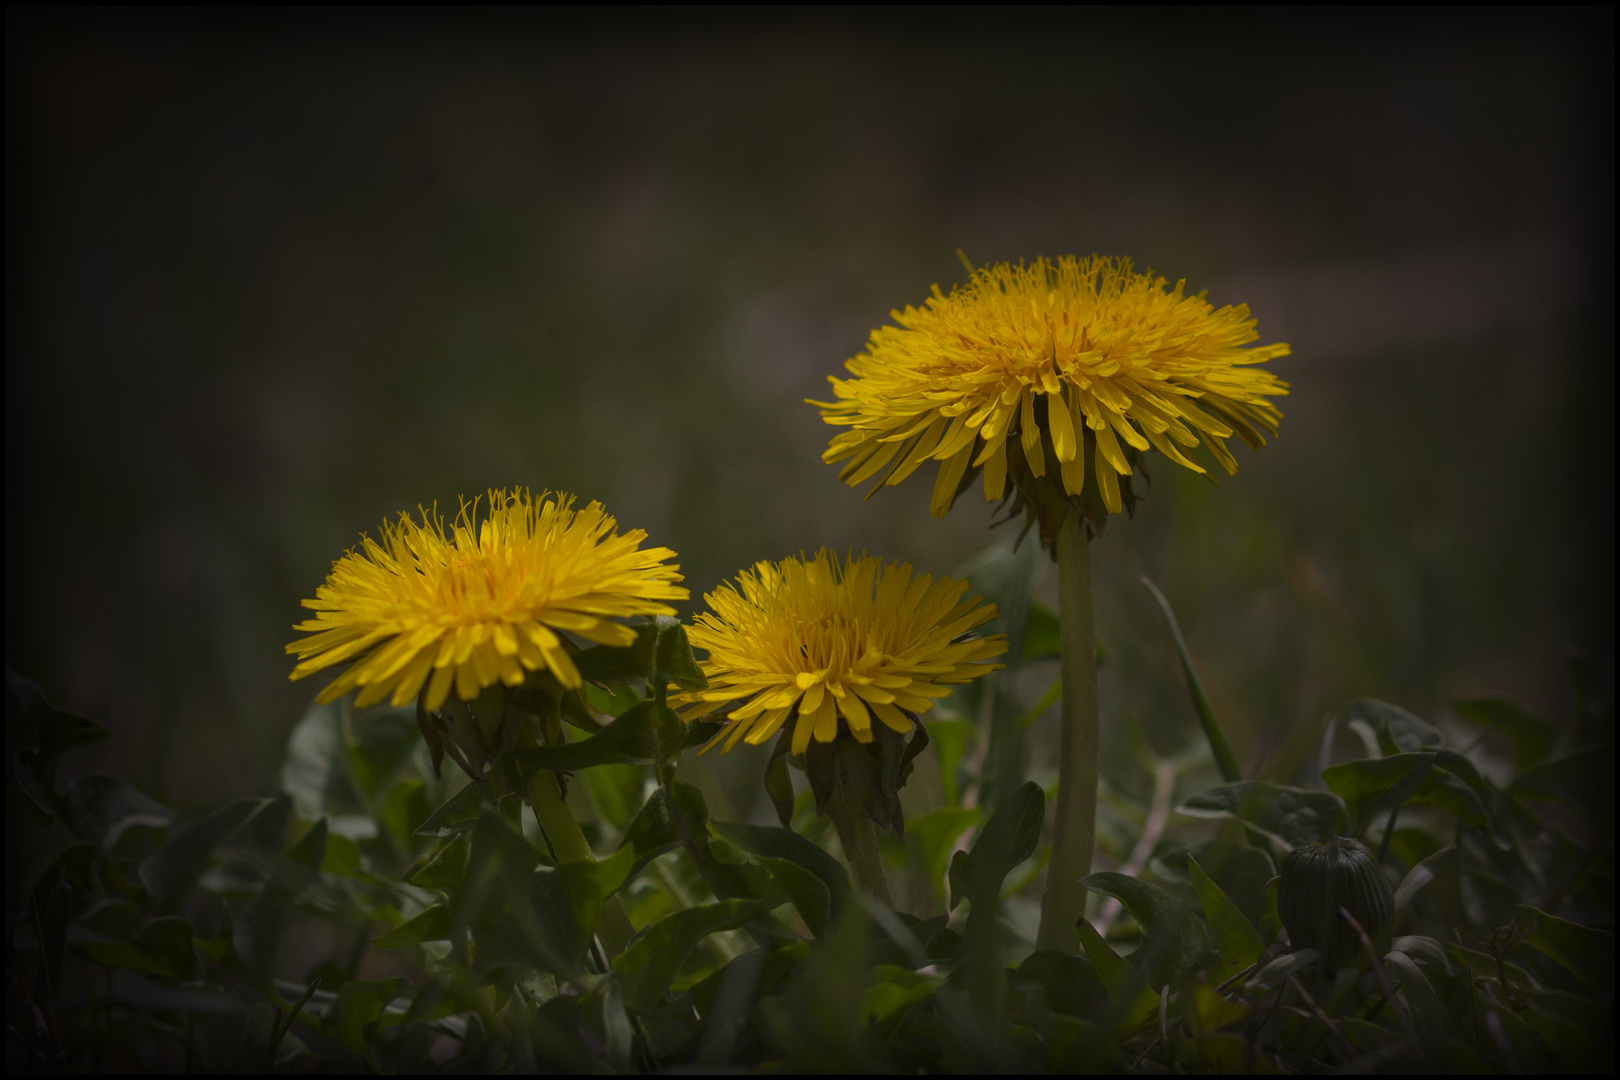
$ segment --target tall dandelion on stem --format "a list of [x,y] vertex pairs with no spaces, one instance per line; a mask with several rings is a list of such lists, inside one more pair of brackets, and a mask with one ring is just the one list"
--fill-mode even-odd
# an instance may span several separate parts
[[912,566],[853,556],[842,562],[824,549],[815,555],[761,563],[705,597],[711,609],[694,619],[690,642],[708,656],[699,663],[709,688],[679,696],[687,721],[705,717],[726,722],[709,746],[722,742],[727,752],[741,740],[757,747],[780,733],[775,764],[784,753],[801,758],[820,812],[830,813],[858,881],[872,896],[891,906],[872,823],[904,831],[897,793],[926,737],[918,721],[953,684],[963,684],[1002,666],[989,661],[1006,651],[1005,635],[974,637],[971,632],[996,617],[996,606],[966,595],[967,581],[914,576]]
[[930,513],[942,518],[980,471],[987,501],[1013,500],[1059,563],[1062,720],[1057,818],[1038,944],[1074,952],[1085,893],[1078,880],[1090,871],[1094,834],[1099,729],[1088,540],[1101,534],[1110,515],[1134,509],[1133,479],[1150,449],[1214,482],[1214,471],[1200,452],[1231,475],[1237,464],[1225,441],[1235,436],[1257,449],[1276,433],[1281,414],[1270,399],[1287,394],[1287,384],[1258,364],[1290,353],[1286,344],[1249,347],[1259,336],[1246,305],[1216,307],[1162,278],[1133,272],[1130,260],[1094,256],[982,268],[947,296],[936,287],[926,305],[892,312],[896,325],[873,330],[866,351],[845,363],[852,378],[831,378],[835,400],[817,402],[825,422],[850,429],[832,439],[823,460],[845,463],[839,477],[852,486],[875,479],[871,492],[897,484],[930,460],[938,462]]
[[[500,786],[509,782],[492,764],[501,750],[560,739],[537,716],[512,708],[508,692],[530,686],[554,698],[582,687],[572,637],[599,644],[624,647],[636,642],[636,631],[616,619],[675,614],[669,602],[688,598],[670,548],[642,548],[644,531],[617,532],[615,519],[597,502],[575,510],[571,495],[492,490],[483,516],[476,500],[465,503],[449,528],[439,516],[423,510],[420,522],[404,514],[337,560],[313,600],[302,601],[315,615],[294,628],[306,635],[285,648],[301,660],[290,675],[294,681],[338,664],[349,666],[317,696],[324,703],[357,689],[356,706],[388,699],[397,707],[417,701],[419,721],[437,760],[446,747],[477,780]],[[561,862],[592,860],[592,852],[563,798],[561,782],[552,772],[540,771],[521,787]]]

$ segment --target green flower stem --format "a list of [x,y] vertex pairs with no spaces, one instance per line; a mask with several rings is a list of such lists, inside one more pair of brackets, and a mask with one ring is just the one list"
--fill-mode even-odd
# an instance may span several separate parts
[[849,790],[841,765],[836,767],[836,790],[828,806],[846,856],[855,872],[856,880],[862,888],[889,909],[894,907],[873,828],[861,805],[857,794]]
[[[538,821],[550,841],[559,863],[564,864],[596,860],[573,814],[564,801],[555,773],[542,769],[528,783],[528,795]],[[623,951],[634,930],[616,895],[606,898],[597,929],[610,958],[616,956]]]
[[1055,828],[1037,945],[1075,954],[1079,946],[1077,922],[1083,916],[1086,891],[1078,882],[1090,872],[1094,845],[1099,744],[1099,714],[1089,547],[1085,521],[1071,510],[1056,540],[1059,574],[1060,657],[1062,692],[1060,756]]

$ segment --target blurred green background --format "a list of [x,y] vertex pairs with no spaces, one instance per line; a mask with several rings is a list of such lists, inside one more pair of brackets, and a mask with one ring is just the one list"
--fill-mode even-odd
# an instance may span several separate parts
[[[274,786],[285,737],[317,687],[287,682],[290,626],[336,556],[396,511],[510,484],[577,492],[678,551],[695,598],[748,563],[830,544],[950,571],[990,543],[988,506],[970,496],[943,522],[929,519],[927,476],[863,503],[817,458],[831,432],[804,403],[892,310],[961,280],[958,246],[977,263],[1057,254],[1122,253],[1223,303],[1251,303],[1265,339],[1292,342],[1283,435],[1217,489],[1163,462],[1134,521],[1116,520],[1094,550],[1108,740],[1136,731],[1168,754],[1195,731],[1169,640],[1137,577],[1149,573],[1173,602],[1242,762],[1255,769],[1348,698],[1374,694],[1444,723],[1446,697],[1505,692],[1558,721],[1572,709],[1571,654],[1594,660],[1601,694],[1613,693],[1613,12],[1143,13],[906,11],[868,16],[357,12],[145,14],[6,10],[6,644],[15,666],[115,733],[69,766],[117,772],[185,811]],[[747,806],[761,761],[739,754],[705,766]],[[1036,761],[1056,734],[1048,718],[1030,736]]]

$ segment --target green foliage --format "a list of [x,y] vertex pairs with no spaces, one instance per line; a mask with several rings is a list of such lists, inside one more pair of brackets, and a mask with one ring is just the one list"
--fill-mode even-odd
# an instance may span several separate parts
[[1208,788],[1185,801],[1176,811],[1182,815],[1199,818],[1236,820],[1286,850],[1305,844],[1324,841],[1342,833],[1345,827],[1345,807],[1335,794],[1260,781],[1242,781]]
[[[719,728],[676,718],[665,694],[701,680],[680,624],[654,619],[628,648],[587,647],[575,654],[588,688],[567,692],[547,676],[434,714],[316,705],[291,733],[277,797],[239,799],[191,822],[113,777],[88,775],[57,791],[55,764],[101,729],[48,707],[37,687],[8,673],[8,703],[33,725],[12,775],[34,819],[70,837],[29,886],[13,927],[12,1032],[35,1061],[217,1071],[1050,1071],[1611,1071],[1613,1064],[1613,814],[1606,753],[1502,700],[1453,702],[1457,716],[1510,751],[1509,760],[1451,749],[1439,728],[1387,702],[1356,700],[1341,715],[1367,752],[1297,781],[1216,778],[1222,735],[1178,637],[1199,731],[1157,816],[1119,796],[1109,803],[1133,872],[1105,868],[1083,879],[1092,894],[1078,956],[1033,947],[1030,912],[1044,872],[1046,793],[1032,781],[1005,790],[987,816],[977,698],[948,702],[923,736],[770,756],[762,812],[782,824],[719,820],[683,762]],[[1283,931],[1275,858],[1341,834],[1366,841],[1369,866],[1393,887],[1393,916],[1367,932],[1388,948],[1350,950],[1342,970]],[[861,888],[830,821],[815,815],[842,791],[874,821],[895,826],[881,848],[897,908]],[[559,775],[594,858],[562,862],[555,830],[575,818],[537,815],[532,781]],[[941,774],[933,809],[904,815],[898,794],[929,752]],[[1056,619],[1032,604],[1023,657],[1035,663],[1056,643]]]

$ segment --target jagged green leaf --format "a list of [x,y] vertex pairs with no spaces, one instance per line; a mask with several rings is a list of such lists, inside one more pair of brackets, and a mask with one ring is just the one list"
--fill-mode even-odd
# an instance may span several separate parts
[[172,911],[178,909],[211,859],[216,848],[270,803],[268,799],[244,798],[233,801],[167,842],[139,864],[138,877],[157,911]]
[[350,776],[355,786],[368,801],[376,802],[398,777],[416,750],[420,734],[413,710],[389,709],[369,712],[357,717],[353,723],[352,739],[346,740],[345,754]]
[[1613,994],[1615,966],[1615,937],[1612,932],[1596,929],[1549,914],[1529,905],[1520,904],[1515,907],[1516,921],[1524,943],[1552,958],[1577,977],[1595,993]]
[[1007,974],[1013,989],[1023,991],[1038,989],[1044,993],[1048,1007],[1055,1012],[1074,1016],[1093,1017],[1105,1014],[1109,1006],[1108,989],[1088,958],[1068,955],[1057,949],[1037,949]]
[[[969,895],[976,903],[999,896],[1001,885],[1007,874],[1034,852],[1044,820],[1045,800],[1044,791],[1034,782],[1026,782],[991,818],[968,851],[961,871]],[[954,889],[956,867],[954,858],[952,869]]]
[[1177,983],[1208,960],[1208,946],[1203,926],[1184,905],[1158,886],[1111,870],[1087,875],[1081,882],[1086,889],[1119,899],[1142,926],[1146,939],[1144,946],[1131,959],[1146,975],[1154,987]]
[[[628,827],[620,847],[633,849],[637,856],[630,872],[633,877],[651,860],[681,845],[683,841],[681,830],[671,812],[669,800],[664,791],[654,790]],[[708,811],[701,792],[693,785],[673,780],[670,786],[682,823],[694,838],[705,835],[708,824]]]
[[473,782],[466,785],[431,813],[425,821],[415,830],[415,836],[440,837],[450,836],[473,829],[476,825],[485,809],[496,805],[496,797],[489,784]]
[[1498,698],[1455,700],[1450,701],[1451,708],[1465,720],[1479,727],[1502,734],[1512,744],[1517,765],[1521,772],[1544,760],[1556,741],[1557,729],[1546,721],[1533,715],[1511,700]]
[[1060,656],[1060,625],[1057,615],[1038,601],[1030,601],[1028,621],[1024,639],[1023,658],[1026,662]]
[[1264,943],[1252,924],[1213,879],[1206,874],[1195,858],[1189,858],[1189,872],[1207,921],[1214,944],[1220,955],[1220,968],[1211,976],[1211,981],[1218,984],[1253,965],[1263,949]]
[[791,861],[815,877],[826,887],[832,907],[831,914],[834,919],[840,918],[850,897],[850,885],[847,873],[841,864],[823,849],[809,840],[788,829],[731,822],[712,822],[711,827],[717,834],[757,857]]
[[40,825],[48,825],[61,808],[55,788],[56,768],[63,754],[74,748],[107,738],[110,732],[94,722],[51,705],[39,684],[17,675],[8,660],[5,671],[8,715],[15,709],[26,721],[32,733],[31,743],[18,751],[13,763],[15,777],[28,802],[29,812]]
[[357,1056],[366,1057],[369,1037],[376,1030],[388,1004],[408,988],[409,981],[400,977],[375,981],[354,981],[343,983],[331,1008],[321,1023],[321,1032]]
[[1196,818],[1237,820],[1286,848],[1324,841],[1343,832],[1345,825],[1345,806],[1334,793],[1295,788],[1261,781],[1247,781],[1219,785],[1199,792],[1177,808],[1177,813]]
[[419,888],[442,891],[452,890],[460,886],[466,871],[469,842],[465,835],[458,835],[454,840],[436,851],[430,853],[414,864],[402,876],[402,880]]
[[232,929],[233,948],[242,961],[249,977],[257,986],[268,987],[281,936],[293,898],[307,885],[315,880],[325,856],[328,834],[327,820],[323,816],[285,852],[274,859],[268,879]]
[[976,824],[982,815],[981,808],[957,808],[947,807],[916,816],[907,822],[907,847],[914,846],[927,872],[930,885],[944,898],[945,878],[952,852],[957,841],[966,830]]
[[125,831],[133,827],[166,828],[175,820],[175,813],[118,778],[101,774],[90,774],[74,782],[65,796],[64,816],[71,831],[81,839],[98,845],[103,852],[111,850]]
[[333,808],[353,801],[348,778],[346,742],[340,713],[347,703],[312,704],[289,734],[280,775],[282,790],[291,798],[298,817],[304,820],[313,820],[327,813]]
[[450,937],[453,921],[449,908],[441,904],[434,904],[411,919],[373,939],[372,944],[384,949],[398,949],[432,940],[444,940]]
[[932,744],[936,750],[946,806],[950,808],[958,807],[960,802],[957,779],[957,769],[969,740],[977,735],[972,723],[965,720],[939,720],[926,723]]
[[652,924],[612,963],[620,978],[627,1006],[650,1009],[656,1003],[685,959],[702,939],[711,933],[738,928],[769,911],[767,902],[749,900],[723,900],[716,903],[678,911]]
[[1394,808],[1413,796],[1421,789],[1435,763],[1435,753],[1400,753],[1381,758],[1356,760],[1324,769],[1320,775],[1327,787],[1344,800],[1349,812],[1353,834],[1360,835],[1371,822],[1374,816]]
[[194,945],[194,929],[192,923],[178,916],[166,916],[152,920],[127,942],[86,942],[73,945],[71,951],[90,962],[105,967],[126,969],[147,977],[163,979],[189,979],[197,973],[199,966]]
[[816,937],[823,937],[831,922],[833,915],[831,892],[820,877],[789,859],[755,856],[758,860],[782,886],[807,926]]
[[1346,716],[1352,722],[1359,721],[1373,729],[1384,754],[1418,753],[1444,746],[1444,736],[1438,729],[1399,706],[1368,697],[1351,702],[1346,708]]
[[1436,877],[1444,863],[1454,851],[1454,844],[1446,846],[1419,862],[1406,876],[1395,891],[1393,910],[1398,913],[1410,904],[1419,891]]
[[69,846],[56,856],[36,878],[31,895],[42,911],[46,908],[59,884],[65,880],[72,890],[71,911],[78,911],[90,902],[92,885],[91,871],[98,849],[94,843],[80,842]]
[[1584,813],[1595,823],[1603,820],[1606,815],[1612,820],[1614,788],[1611,750],[1608,757],[1601,748],[1591,748],[1564,755],[1526,770],[1512,783],[1510,791],[1525,797],[1556,800]]
[[1144,973],[1115,953],[1088,920],[1081,919],[1078,925],[1082,948],[1096,973],[1106,988],[1116,1021],[1116,1030],[1121,1033],[1130,1031],[1152,1016],[1158,1005],[1158,996],[1150,987]]

